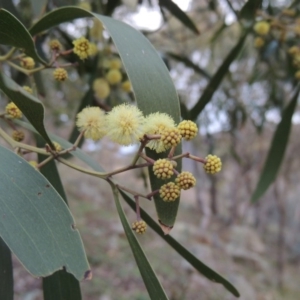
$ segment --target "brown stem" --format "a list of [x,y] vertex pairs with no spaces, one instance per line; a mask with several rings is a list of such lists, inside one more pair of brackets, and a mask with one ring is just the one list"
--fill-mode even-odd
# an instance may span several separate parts
[[141,168],[150,166],[152,164],[147,163],[143,163],[143,164],[136,165],[132,165],[116,170],[109,173],[107,173],[107,177],[109,177],[113,175],[119,174],[126,171],[138,168]]
[[176,148],[177,147],[173,146],[170,151],[168,155],[168,158],[172,158],[174,155]]
[[138,193],[137,192],[127,188],[118,184],[116,184],[116,187],[120,190],[122,190],[131,194],[135,197],[137,196],[140,197],[144,198],[148,200],[152,200],[150,199],[149,199],[147,195],[145,195]]
[[140,221],[141,220],[140,211],[139,198],[140,197],[136,195],[135,197],[134,195],[134,197],[136,204],[136,209],[137,221]]
[[172,157],[173,161],[174,160],[181,158],[187,158],[200,162],[204,164],[206,164],[207,161],[205,159],[192,155],[188,152],[186,153],[185,153]]
[[154,190],[156,191],[153,191],[146,196],[147,198],[147,199],[151,200],[152,197],[158,193],[159,193],[159,190]]
[[152,165],[155,163],[155,160],[152,159],[143,153],[140,153],[140,155],[138,155]]
[[45,165],[49,162],[55,157],[52,156],[50,156],[44,160],[35,167],[39,169],[41,168],[41,167]]

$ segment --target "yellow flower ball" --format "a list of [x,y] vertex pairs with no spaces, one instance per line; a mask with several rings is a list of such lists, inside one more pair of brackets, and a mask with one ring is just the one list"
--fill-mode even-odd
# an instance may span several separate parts
[[206,172],[206,173],[213,174],[220,172],[222,167],[222,163],[220,158],[215,155],[212,155],[210,154],[205,158],[206,162],[203,166],[203,167]]
[[23,68],[30,70],[34,68],[35,67],[35,63],[33,59],[30,57],[26,57],[21,59],[21,63],[20,63]]
[[173,165],[169,160],[163,159],[158,159],[153,165],[153,169],[154,175],[158,178],[165,179],[169,179],[174,173],[173,169]]
[[56,68],[53,73],[53,76],[55,80],[60,81],[64,81],[68,78],[68,74],[66,70],[63,68]]
[[196,123],[193,122],[189,120],[185,120],[181,122],[180,122],[177,127],[179,130],[182,137],[183,138],[187,140],[191,140],[196,137],[198,132],[198,128],[196,124]]
[[86,107],[88,108],[84,108],[81,112],[77,114],[77,119],[76,124],[80,132],[84,131],[84,136],[87,138],[93,139],[95,141],[99,140],[106,134],[105,117],[105,113],[98,107]]
[[52,141],[53,144],[56,152],[59,152],[63,150],[62,146],[58,143],[54,141]]
[[97,19],[94,19],[93,21],[93,25],[90,29],[90,35],[92,39],[97,40],[102,38],[103,30],[103,26],[101,22]]
[[23,131],[14,130],[12,133],[12,137],[15,141],[20,142],[24,139],[25,135]]
[[131,82],[128,80],[127,80],[123,82],[121,86],[121,87],[123,91],[128,93],[129,92],[131,91]]
[[175,127],[171,128],[167,128],[162,132],[160,141],[164,144],[166,150],[172,147],[174,147],[178,145],[181,141],[181,135],[179,129]]
[[176,200],[180,195],[180,189],[174,182],[170,182],[166,184],[165,184],[159,189],[159,193],[162,200],[166,202],[172,202]]
[[175,181],[176,183],[181,189],[186,190],[187,190],[195,186],[196,184],[196,180],[192,173],[186,171],[181,173],[177,176],[177,177]]
[[23,89],[28,92],[28,93],[33,94],[33,90],[28,86],[23,86]]
[[113,141],[121,145],[126,146],[133,144],[138,143],[144,134],[144,125],[145,119],[142,113],[136,106],[126,104],[122,104],[114,107],[108,114],[106,118],[107,130],[107,136]]
[[93,89],[97,97],[101,98],[99,99],[104,99],[108,97],[110,93],[110,87],[107,81],[103,78],[98,78],[94,80],[93,85]]
[[[171,116],[168,115],[168,114],[156,112],[151,114],[146,117],[145,128],[145,134],[152,135],[160,135],[168,128],[175,128],[175,123]],[[146,147],[156,151],[158,153],[163,152],[167,149],[166,148],[165,144],[163,143],[161,139],[154,139],[156,140],[151,140],[147,143]]]
[[137,222],[132,223],[132,228],[136,233],[140,234],[144,234],[147,228],[147,226],[145,222],[141,220],[139,221],[135,221]]
[[112,69],[121,69],[122,65],[122,63],[120,59],[118,58],[113,58],[115,59],[111,59],[109,62],[109,68]]
[[76,55],[78,55],[80,59],[84,60],[85,59],[89,56],[90,43],[89,42],[85,37],[80,37],[82,38],[77,39],[72,42],[74,46],[73,51]]
[[121,72],[117,69],[110,69],[106,75],[106,78],[108,82],[112,85],[118,84],[122,80],[122,76]]
[[268,22],[264,21],[259,21],[261,22],[257,22],[254,26],[254,30],[257,34],[262,35],[267,35],[269,33],[270,29],[270,24]]
[[5,112],[7,116],[8,117],[12,119],[18,119],[22,118],[22,113],[20,109],[12,102],[11,102],[7,104],[5,108]]
[[60,42],[58,41],[60,40],[55,39],[53,41],[52,39],[49,43],[49,46],[51,50],[55,51],[59,51],[62,50],[62,46]]

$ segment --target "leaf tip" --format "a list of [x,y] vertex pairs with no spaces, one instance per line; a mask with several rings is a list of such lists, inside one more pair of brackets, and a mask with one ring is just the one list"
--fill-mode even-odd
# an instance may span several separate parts
[[84,280],[91,280],[93,275],[91,270],[87,270],[84,275]]
[[158,219],[161,228],[164,233],[164,235],[168,235],[172,229],[173,227],[172,225],[171,227],[164,224],[159,220]]

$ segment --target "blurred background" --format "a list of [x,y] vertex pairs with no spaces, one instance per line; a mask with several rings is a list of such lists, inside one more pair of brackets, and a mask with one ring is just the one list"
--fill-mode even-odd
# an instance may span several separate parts
[[[139,30],[150,40],[168,67],[179,96],[183,119],[193,118],[199,126],[199,135],[195,140],[183,143],[183,150],[204,158],[209,152],[220,156],[223,162],[223,171],[213,177],[203,172],[202,165],[187,160],[183,160],[183,170],[192,172],[197,179],[197,186],[189,191],[183,191],[176,223],[171,234],[202,261],[234,284],[241,293],[241,300],[298,299],[300,291],[299,280],[300,237],[299,169],[300,163],[295,157],[300,150],[300,115],[296,108],[292,120],[292,126],[286,151],[277,178],[264,195],[254,203],[250,201],[267,157],[271,142],[284,110],[292,98],[299,79],[296,74],[300,63],[290,49],[299,45],[300,25],[300,1],[276,0],[252,1],[248,7],[245,0],[130,0],[116,1],[94,0],[82,2],[74,0],[48,1],[20,0],[8,1],[0,0],[0,6],[9,9],[28,27],[43,14],[59,6],[74,5],[106,15],[127,23]],[[70,207],[82,236],[93,272],[93,280],[81,283],[83,299],[92,300],[135,299],[140,300],[149,299],[117,215],[111,192],[106,183],[59,165]],[[40,97],[46,108],[46,124],[49,131],[66,138],[75,137],[74,118],[81,105],[97,105],[106,110],[120,103],[134,101],[134,94],[120,84],[109,86],[109,94],[104,96],[94,82],[110,68],[111,61],[118,59],[118,54],[107,32],[94,19],[79,19],[53,29],[37,38],[36,42],[41,56],[49,57],[49,39],[59,39],[65,49],[72,49],[72,40],[84,35],[96,44],[99,53],[74,68],[68,69],[69,79],[63,84],[55,82],[50,71],[44,71],[35,79]],[[150,230],[139,239],[171,300],[194,299],[235,299],[221,286],[209,281],[196,271]],[[105,138],[99,142],[85,141],[82,147],[107,170],[127,165],[135,151],[136,147],[120,147]],[[15,259],[15,281],[16,299],[25,300],[41,299],[40,280],[30,276]],[[148,190],[148,173],[136,170],[115,177],[121,182],[142,192]],[[214,81],[208,103],[198,110],[192,110],[205,100],[203,95],[210,83]],[[140,204],[153,218],[157,219],[154,204],[145,201]],[[267,33],[262,34],[253,24],[261,21],[266,22],[271,26]],[[18,71],[11,74],[20,85],[27,84],[27,78]],[[237,51],[231,52],[246,32],[247,35]],[[135,221],[135,215],[124,205],[129,220]],[[127,80],[125,70],[121,68],[123,83]],[[70,64],[75,62],[71,55],[65,58]],[[182,17],[177,8],[190,18]],[[0,101],[3,106],[6,100],[2,97]],[[228,57],[230,64],[223,66]]]

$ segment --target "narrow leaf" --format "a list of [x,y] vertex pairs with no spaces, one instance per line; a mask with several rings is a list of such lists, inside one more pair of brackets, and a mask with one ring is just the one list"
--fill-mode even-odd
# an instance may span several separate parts
[[12,263],[11,252],[4,241],[3,241],[1,237],[0,238],[0,299],[5,300],[9,300],[13,299],[13,268]]
[[240,38],[238,42],[235,46],[230,52],[225,59],[222,64],[214,75],[208,84],[200,98],[193,108],[191,109],[190,113],[190,117],[192,120],[196,120],[198,116],[204,108],[209,102],[212,98],[214,94],[214,93],[218,88],[223,79],[227,73],[231,64],[235,59],[238,55],[244,44],[244,42],[246,38],[249,31],[246,31]]
[[199,30],[197,28],[194,23],[186,13],[180,9],[180,8],[177,4],[170,0],[159,0],[159,4],[160,6],[165,8],[176,18],[183,24],[195,33],[198,34],[200,34]]
[[0,8],[0,44],[2,44],[24,49],[26,54],[36,60],[44,64],[46,63],[39,57],[36,51],[35,47],[34,42],[30,34],[21,22],[12,14],[8,11],[4,9]]
[[79,280],[90,277],[91,274],[80,237],[79,232],[75,229],[74,220],[67,206],[53,187],[45,178],[22,158],[7,149],[0,146],[0,158],[1,162],[0,175],[0,214],[2,217],[0,220],[0,235],[11,250],[17,257],[28,271],[36,276],[47,276],[58,270],[65,268]]
[[292,117],[294,113],[296,107],[299,94],[299,88],[295,93],[292,99],[288,105],[283,112],[281,121],[278,125],[273,137],[271,145],[268,153],[267,158],[255,190],[251,198],[251,202],[255,202],[265,193],[276,177],[284,157],[285,151],[287,146],[292,124]]
[[52,143],[46,132],[44,125],[44,108],[41,102],[37,98],[32,95],[28,93],[21,87],[3,73],[0,72],[0,88],[18,107],[21,110],[28,120],[45,140],[48,144],[52,145]]
[[[179,102],[175,87],[169,74],[168,70],[162,60],[148,40],[139,32],[128,25],[116,20],[98,14],[94,14],[75,7],[65,7],[49,13],[37,22],[30,30],[32,35],[39,33],[63,22],[69,21],[77,18],[90,16],[98,18],[104,25],[110,34],[119,53],[128,76],[138,105],[145,115],[155,112],[163,112],[172,116],[176,123],[180,123],[180,111]],[[175,221],[178,208],[179,200],[168,204],[166,211],[166,203],[161,200],[159,196],[155,196],[155,204],[160,221],[171,228]],[[159,186],[161,186],[161,182],[155,177],[150,175],[151,186],[153,190]],[[161,157],[153,152],[149,151],[148,155],[155,159]],[[181,153],[180,145],[176,150],[176,155]],[[180,163],[177,170],[181,170]]]
[[116,187],[112,184],[111,184],[114,196],[114,198],[118,213],[124,229],[126,235],[132,251],[141,274],[149,295],[152,300],[164,299],[168,299],[162,287],[145,254],[130,226],[125,215],[122,207],[119,200],[119,193]]
[[67,273],[64,269],[56,272],[50,276],[43,278],[43,292],[44,300],[82,300],[81,293],[79,283],[72,274]]
[[122,4],[121,0],[111,0],[107,2],[106,7],[105,13],[107,16],[111,16],[115,9]]
[[[180,255],[194,267],[198,271],[204,276],[210,280],[214,282],[222,284],[227,290],[237,297],[241,296],[233,285],[220,275],[211,269],[199,260],[190,252],[179,243],[173,238],[169,235],[164,235],[161,230],[159,225],[140,207],[141,214],[141,218],[163,239]],[[128,205],[135,211],[136,207],[135,202],[125,193],[121,191],[121,195]]]
[[239,14],[239,18],[242,19],[244,19],[248,21],[253,21],[256,15],[257,10],[261,7],[262,1],[263,0],[248,0],[242,8]]
[[0,7],[8,11],[16,17],[17,19],[22,21],[22,18],[19,12],[16,8],[16,6],[15,6],[13,1],[9,0],[0,0]]

